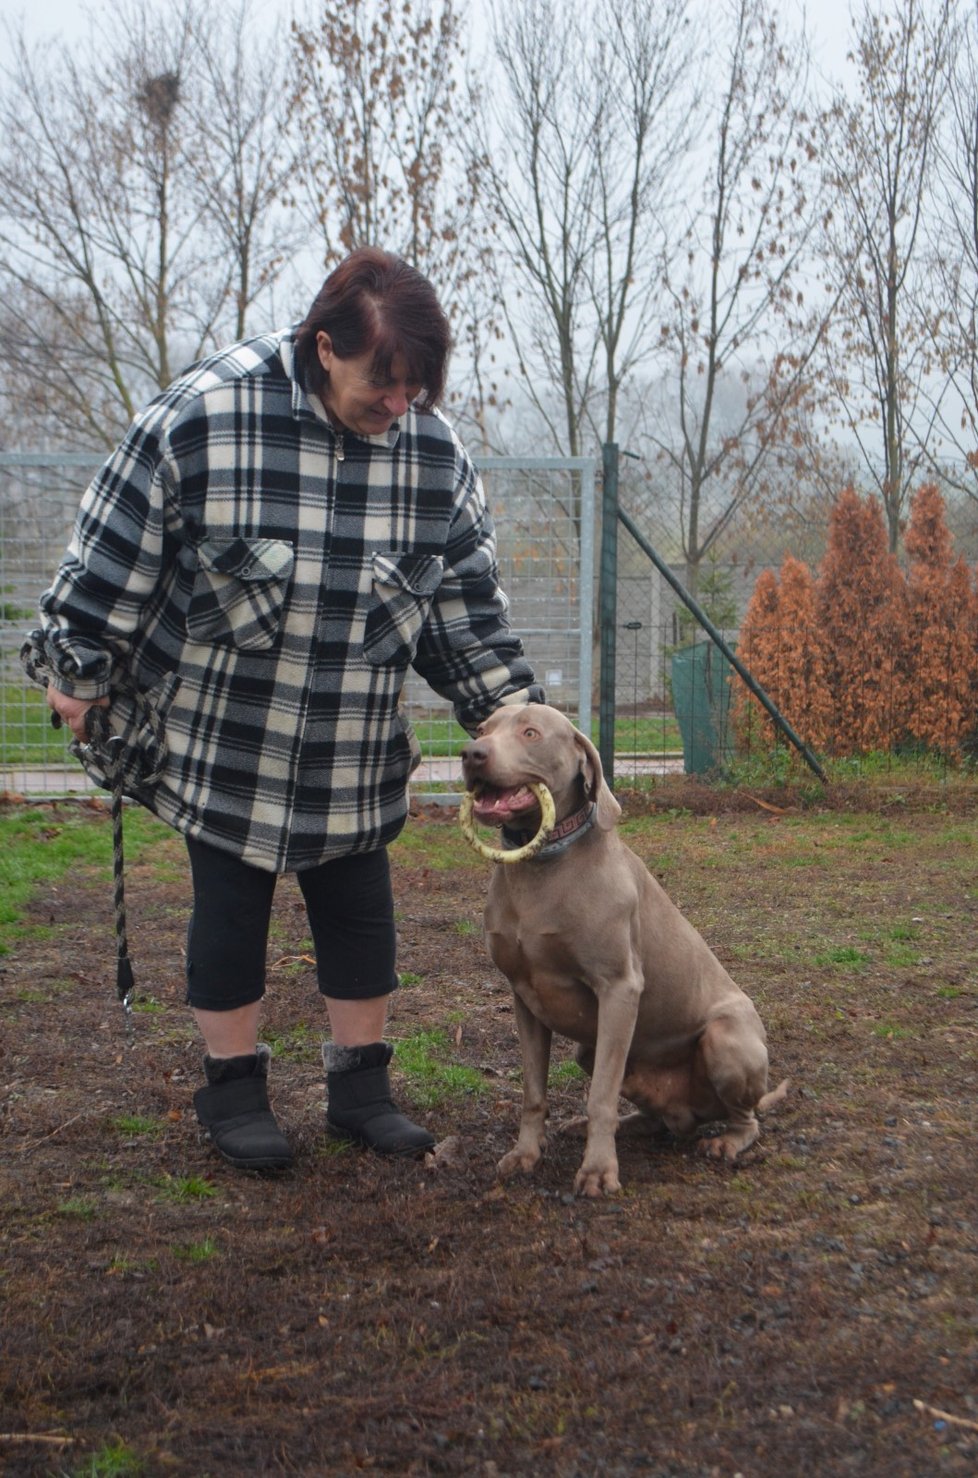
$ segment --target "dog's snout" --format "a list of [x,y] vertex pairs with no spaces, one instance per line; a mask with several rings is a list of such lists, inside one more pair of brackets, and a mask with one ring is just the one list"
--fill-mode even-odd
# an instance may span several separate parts
[[476,769],[484,767],[488,759],[488,747],[480,741],[474,740],[464,745],[461,751],[461,758],[464,765],[469,768]]

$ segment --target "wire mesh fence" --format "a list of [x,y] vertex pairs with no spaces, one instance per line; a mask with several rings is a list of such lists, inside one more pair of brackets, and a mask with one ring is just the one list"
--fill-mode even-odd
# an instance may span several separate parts
[[[479,466],[496,526],[500,580],[510,599],[512,619],[549,697],[587,731],[591,722],[595,469],[592,459],[485,458]],[[52,796],[91,788],[80,766],[67,755],[65,732],[52,730],[43,694],[25,681],[18,654],[26,632],[37,622],[37,602],[63,555],[80,498],[98,462],[89,455],[0,454],[0,789],[23,794]],[[404,709],[418,735],[425,761],[412,779],[416,789],[450,786],[459,778],[457,753],[466,736],[456,724],[449,704],[435,695],[420,678],[411,673],[404,690]]]
[[[760,711],[741,710],[740,688],[722,654],[705,637],[684,603],[624,527],[620,532],[616,596],[615,777],[617,782],[680,771],[710,776],[782,753],[798,758]],[[496,528],[501,581],[511,600],[511,617],[549,699],[590,733],[596,703],[596,463],[591,459],[485,458],[479,465]],[[98,462],[90,455],[0,454],[0,791],[52,796],[90,788],[82,769],[68,755],[65,734],[52,730],[42,694],[25,681],[18,654],[25,633],[36,621],[37,600],[61,558],[82,492]],[[843,693],[831,696],[836,710],[813,717],[776,642],[798,651],[798,637],[783,629],[768,645],[757,674],[803,740],[820,754],[840,754],[844,724],[851,764],[875,748],[873,764],[903,763],[915,746],[932,766],[971,762],[978,726],[961,718],[962,690],[969,682],[957,650],[949,645],[945,662],[932,656],[926,686],[915,678],[906,650],[878,654],[874,665],[850,670]],[[759,572],[777,568],[786,550],[773,536],[766,552],[733,524],[701,571],[697,594],[724,641],[753,672],[758,641],[766,638],[756,627],[741,646],[741,623]],[[447,705],[412,673],[405,686],[404,708],[419,737],[425,760],[413,779],[416,793],[456,794],[459,780],[458,751],[465,738]],[[687,576],[669,510],[645,504],[648,539],[681,583]],[[851,643],[858,652],[862,633],[855,631]]]

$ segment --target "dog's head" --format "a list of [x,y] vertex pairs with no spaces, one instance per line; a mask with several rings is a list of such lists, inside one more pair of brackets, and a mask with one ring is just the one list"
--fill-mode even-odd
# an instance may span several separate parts
[[474,739],[464,746],[461,756],[465,785],[474,795],[474,815],[485,824],[505,825],[528,822],[539,807],[529,785],[536,782],[547,786],[554,799],[558,821],[571,814],[587,799],[597,804],[596,823],[605,831],[612,828],[622,812],[604,778],[600,756],[594,744],[557,710],[544,704],[502,705],[479,728]]

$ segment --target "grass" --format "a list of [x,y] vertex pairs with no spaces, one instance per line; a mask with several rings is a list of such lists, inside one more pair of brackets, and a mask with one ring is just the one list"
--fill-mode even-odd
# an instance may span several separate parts
[[[97,866],[110,876],[112,856],[112,830],[107,810],[104,825],[91,825],[91,812],[70,804],[62,806],[16,809],[0,815],[0,954],[7,953],[12,935],[9,931],[20,922],[27,901],[39,884],[55,880],[77,866]],[[127,862],[134,859],[163,834],[170,835],[167,828],[141,808],[126,808],[124,827]]]
[[123,1114],[112,1119],[111,1124],[119,1133],[132,1138],[140,1137],[149,1138],[158,1138],[164,1131],[164,1126],[160,1120],[132,1114]]
[[150,994],[135,996],[131,1004],[132,1012],[149,1015],[162,1015],[166,1010],[165,1006]]
[[266,1025],[262,1029],[262,1038],[271,1049],[274,1058],[294,1061],[311,1062],[318,1060],[321,1050],[322,1030],[300,1021],[294,1026],[280,1032]]
[[71,1478],[137,1478],[146,1472],[146,1466],[142,1459],[124,1442],[116,1440],[104,1445],[81,1466],[71,1469]]
[[208,1199],[217,1195],[217,1189],[214,1184],[200,1176],[192,1175],[180,1177],[167,1175],[157,1182],[163,1199],[169,1200],[182,1204]]
[[59,1203],[56,1209],[59,1216],[84,1221],[94,1220],[97,1215],[97,1207],[91,1199],[84,1197],[73,1197]]
[[196,1264],[207,1262],[220,1254],[219,1244],[212,1238],[208,1236],[199,1242],[175,1246],[173,1250],[174,1256],[180,1260]]
[[429,1109],[441,1106],[453,1099],[486,1091],[486,1081],[479,1071],[450,1061],[453,1048],[445,1031],[421,1031],[396,1042],[395,1064],[398,1070],[409,1082],[413,1101],[420,1107]]
[[820,966],[839,966],[855,968],[861,968],[869,963],[869,956],[864,952],[850,946],[839,946],[830,948],[815,955],[815,963]]
[[[50,1459],[51,1471],[140,1471],[123,1435],[151,1472],[197,1460],[208,1409],[198,1381],[223,1371],[199,1330],[204,1318],[239,1327],[218,1313],[230,1291],[275,1280],[275,1297],[254,1303],[268,1353],[247,1387],[256,1429],[273,1432],[256,1465],[267,1468],[282,1400],[318,1409],[290,1374],[298,1328],[317,1376],[331,1348],[353,1359],[350,1390],[373,1381],[386,1408],[420,1398],[453,1412],[452,1351],[484,1371],[469,1436],[458,1439],[458,1466],[479,1468],[490,1423],[567,1436],[579,1452],[585,1401],[598,1415],[629,1350],[640,1420],[643,1371],[670,1380],[648,1462],[709,1465],[718,1421],[740,1401],[744,1340],[765,1357],[777,1400],[794,1402],[800,1443],[823,1422],[832,1439],[812,1460],[814,1470],[836,1472],[848,1453],[834,1392],[855,1387],[870,1410],[878,1376],[850,1345],[856,1328],[889,1379],[902,1345],[910,1347],[898,1394],[917,1394],[924,1361],[939,1372],[922,1396],[967,1415],[968,1297],[967,1180],[946,1164],[969,1127],[964,1082],[974,1070],[973,1008],[978,992],[964,877],[951,868],[946,817],[922,816],[915,831],[882,817],[821,811],[770,819],[749,814],[629,816],[628,836],[725,959],[735,946],[744,950],[744,979],[768,1027],[774,1070],[796,1083],[787,1105],[766,1123],[760,1152],[738,1168],[706,1166],[688,1156],[622,1141],[626,1188],[619,1203],[569,1204],[578,1146],[554,1144],[539,1176],[494,1190],[494,1138],[509,1144],[517,1115],[515,1081],[471,1071],[490,1059],[485,1041],[503,1042],[502,992],[484,995],[481,945],[465,989],[434,989],[403,1024],[394,1070],[407,1104],[447,1103],[429,1122],[470,1136],[477,1152],[463,1175],[402,1176],[379,1192],[380,1213],[392,1229],[390,1258],[362,1277],[366,1240],[345,1235],[330,1206],[347,1214],[370,1167],[325,1158],[344,1153],[316,1134],[300,1173],[285,1186],[258,1188],[270,1215],[240,1221],[249,1186],[207,1166],[175,1157],[190,1125],[153,1144],[156,1087],[137,1116],[124,1095],[102,1113],[84,1144],[46,1140],[23,1186],[40,1185],[37,1241],[22,1250],[24,1327],[51,1344],[24,1361],[24,1385],[40,1422],[74,1434],[76,1445]],[[806,1358],[827,1329],[835,1341],[829,1404],[812,1412]],[[443,939],[469,913],[445,873],[428,938]],[[571,1061],[552,1064],[556,1122],[581,1098],[579,1074]],[[568,1449],[541,1446],[494,1454],[508,1471],[531,1471]],[[164,1430],[154,1409],[142,1422],[141,1390],[169,1391],[185,1420]],[[342,1397],[332,1403],[304,1457],[311,1472],[329,1446]],[[853,1448],[855,1465],[884,1465],[896,1410],[889,1402],[873,1454]],[[722,1440],[748,1458],[760,1439],[754,1410]],[[584,1285],[594,1331],[566,1353]],[[694,1448],[685,1424],[673,1445],[670,1412],[681,1408],[707,1433]],[[724,1301],[697,1341],[703,1288]],[[389,1460],[406,1471],[418,1448],[408,1430]],[[512,1407],[512,1339],[523,1362],[522,1398]],[[434,848],[454,826],[425,820],[415,823]],[[798,1470],[795,1447],[772,1454],[771,1471]],[[121,1385],[130,1351],[139,1350],[139,1389]],[[902,950],[924,958],[897,976],[890,962]],[[157,1201],[163,1169],[202,1178],[166,1181],[167,1205]],[[578,1390],[567,1384],[593,1354],[597,1365]],[[120,1136],[146,1134],[145,1149],[120,1151]],[[131,1194],[111,1197],[101,1176],[111,1172]],[[56,1412],[36,1378],[41,1369],[59,1395]],[[102,1423],[91,1419],[91,1391],[105,1394]],[[959,826],[957,843],[974,862],[970,831]],[[34,1326],[34,1280],[48,1296]],[[824,864],[807,880],[798,863],[819,856]],[[141,1035],[154,1040],[162,1023],[143,1016]],[[850,1294],[851,1268],[864,1265],[866,1282]],[[110,1343],[131,1314],[124,1345]],[[528,1321],[524,1286],[536,1290]],[[508,1037],[504,1068],[517,1061]],[[460,1057],[470,1073],[449,1072]]]
[[63,765],[68,758],[67,746],[71,736],[64,730],[54,730],[50,720],[51,712],[41,689],[25,684],[0,684],[0,735],[2,739],[2,763],[12,765]]
[[548,1074],[548,1083],[551,1088],[567,1087],[585,1083],[589,1080],[587,1075],[574,1059],[567,1059],[563,1061],[551,1064]]

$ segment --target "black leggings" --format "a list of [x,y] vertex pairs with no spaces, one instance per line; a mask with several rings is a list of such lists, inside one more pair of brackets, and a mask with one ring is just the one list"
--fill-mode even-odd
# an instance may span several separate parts
[[[193,882],[194,902],[188,932],[186,973],[188,1004],[199,1009],[217,1011],[234,1009],[258,1001],[264,994],[268,931],[277,875],[252,866],[226,853],[187,837]],[[305,903],[316,955],[319,989],[324,995],[349,1001],[388,995],[398,984],[395,968],[396,940],[387,849],[332,860],[296,874]]]

